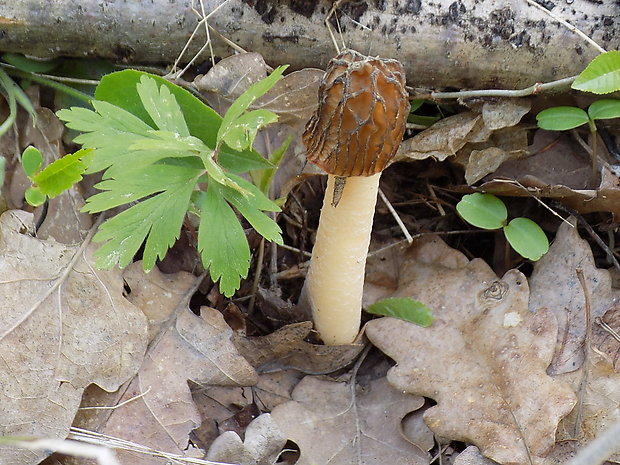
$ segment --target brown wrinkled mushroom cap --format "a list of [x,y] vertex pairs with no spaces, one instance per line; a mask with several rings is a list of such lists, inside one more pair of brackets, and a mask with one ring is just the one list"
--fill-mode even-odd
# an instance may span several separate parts
[[370,176],[382,171],[393,157],[402,139],[410,106],[405,85],[405,74],[403,66],[397,60],[367,57],[353,50],[345,50],[331,60],[319,87],[319,107],[306,126],[303,138],[307,151],[307,159],[316,164],[329,174],[340,176]]

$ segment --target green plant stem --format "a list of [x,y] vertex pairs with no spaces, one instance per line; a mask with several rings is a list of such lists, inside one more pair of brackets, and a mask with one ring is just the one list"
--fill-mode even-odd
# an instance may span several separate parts
[[596,127],[592,121],[590,125],[591,135],[591,144],[590,142],[592,152],[591,157],[592,162],[591,183],[593,189],[597,188],[596,187],[597,176],[598,160],[598,145],[597,141],[598,137]]
[[16,120],[17,110],[16,98],[12,92],[8,91],[8,88],[5,96],[8,102],[9,106],[9,114],[5,121],[4,120],[0,126],[0,136],[6,133]]
[[40,75],[35,73],[29,73],[10,67],[4,67],[10,74],[42,84],[76,98],[90,104],[94,97],[93,96],[69,86]]

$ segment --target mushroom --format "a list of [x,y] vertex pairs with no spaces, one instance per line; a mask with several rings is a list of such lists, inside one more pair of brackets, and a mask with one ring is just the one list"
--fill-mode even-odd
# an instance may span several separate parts
[[404,134],[409,107],[403,66],[397,60],[368,57],[352,50],[345,50],[331,60],[319,88],[319,106],[307,125],[303,137],[308,159],[328,173],[327,187],[309,269],[300,302],[306,302],[312,311],[315,326],[325,344],[345,344],[353,342],[359,331],[361,314],[364,274],[381,172],[393,158]]

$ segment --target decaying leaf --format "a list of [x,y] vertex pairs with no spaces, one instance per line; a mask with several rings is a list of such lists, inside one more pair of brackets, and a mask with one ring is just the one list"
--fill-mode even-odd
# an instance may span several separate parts
[[[214,309],[202,307],[200,317],[189,311],[188,304],[191,293],[187,292],[197,279],[191,275],[183,272],[165,276],[155,269],[146,277],[139,269],[141,263],[135,263],[124,277],[132,291],[128,297],[148,315],[151,326],[150,331],[154,338],[138,373],[121,397],[119,403],[138,397],[113,411],[100,430],[104,433],[167,452],[189,456],[200,456],[201,452],[188,445],[190,432],[200,425],[201,419],[191,394],[187,380],[203,385],[217,385],[238,386],[251,385],[257,383],[257,375],[253,369],[236,351],[231,341],[232,331],[225,322],[221,313]],[[118,454],[122,464],[132,465],[166,463],[165,460],[123,451]]]
[[313,326],[312,322],[306,321],[285,326],[270,334],[262,337],[246,338],[236,337],[234,342],[240,353],[253,366],[260,372],[268,372],[291,368],[310,374],[323,374],[330,373],[347,366],[356,358],[364,347],[364,344],[353,344],[337,346],[318,345],[309,343],[304,340],[312,330]]
[[609,359],[613,366],[616,372],[620,372],[620,303],[616,297],[614,303],[600,319],[595,318],[592,330],[591,343],[594,348]]
[[564,384],[547,376],[546,369],[552,359],[558,327],[552,313],[545,309],[532,314],[528,309],[529,290],[526,278],[515,269],[508,272],[499,280],[486,263],[478,259],[468,261],[461,253],[451,249],[438,239],[423,239],[413,245],[401,270],[399,293],[422,301],[433,310],[434,321],[431,327],[425,328],[390,318],[375,319],[367,324],[366,333],[370,341],[398,363],[388,374],[389,382],[400,390],[434,399],[438,403],[426,411],[424,418],[429,427],[442,438],[466,441],[477,445],[485,456],[503,464],[539,463],[554,443],[554,434],[559,420],[571,410],[575,402],[574,393]]
[[494,465],[498,463],[485,457],[481,454],[479,449],[475,446],[469,446],[462,452],[458,455],[454,461],[454,465]]
[[408,412],[420,408],[424,401],[421,397],[408,396],[390,387],[384,377],[372,382],[367,392],[353,392],[349,384],[330,381],[317,377],[307,376],[297,385],[292,394],[293,401],[279,405],[271,414],[274,421],[287,437],[300,447],[301,455],[296,465],[339,464],[379,465],[389,463],[408,465],[429,463],[429,455],[407,441],[400,435],[400,421]]
[[[0,385],[0,436],[29,436],[45,438],[65,438],[77,410],[84,390],[91,382],[108,391],[113,391],[135,374],[142,362],[147,343],[146,320],[142,312],[123,297],[123,282],[119,271],[101,271],[95,269],[90,250],[37,239],[29,235],[33,222],[32,214],[12,209],[0,217],[0,323]],[[0,445],[0,463],[19,465],[38,463],[42,455]]]
[[431,157],[443,162],[448,156],[454,156],[473,136],[483,126],[481,114],[473,112],[464,112],[443,119],[413,137],[402,142],[394,159],[395,162],[407,159],[420,160]]
[[[615,372],[610,359],[605,355],[591,348],[586,364],[577,371],[557,376],[557,378],[571,385],[578,394],[579,402],[573,411],[560,424],[558,435],[558,440],[571,440],[578,448],[583,447],[620,419],[620,374]],[[620,462],[620,453],[617,453],[610,459],[616,463]]]
[[530,311],[537,312],[543,308],[552,311],[555,315],[559,325],[557,345],[554,358],[548,372],[553,375],[577,370],[581,366],[584,355],[584,342],[586,327],[585,302],[584,291],[580,284],[575,269],[582,269],[591,298],[592,321],[602,316],[614,305],[620,297],[619,293],[611,289],[611,278],[608,271],[596,268],[590,247],[586,241],[581,239],[576,228],[564,223],[559,228],[555,239],[548,253],[536,263],[530,281],[531,288],[529,305]]
[[271,465],[275,464],[287,440],[284,434],[275,423],[268,412],[257,417],[247,428],[245,432],[245,438],[243,442],[237,433],[228,431],[219,436],[212,444],[206,456],[207,460],[245,465]]

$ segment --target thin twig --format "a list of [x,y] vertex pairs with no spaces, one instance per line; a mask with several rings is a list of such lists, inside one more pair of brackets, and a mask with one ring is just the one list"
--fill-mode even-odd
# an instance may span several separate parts
[[538,94],[550,90],[557,90],[569,86],[578,76],[573,76],[546,83],[536,83],[526,88],[517,90],[503,89],[468,90],[453,92],[430,92],[410,93],[411,98],[428,100],[447,99],[463,99],[477,97],[521,97]]
[[379,195],[400,228],[409,244],[412,244],[413,240],[410,234],[402,220],[384,193],[380,188],[379,190]]
[[152,390],[150,385],[147,390],[143,392],[120,403],[113,406],[101,406],[83,407],[79,407],[78,411],[79,410],[115,410],[145,396]]
[[542,11],[554,19],[567,28],[567,29],[576,34],[598,50],[600,53],[604,53],[607,51],[603,48],[592,39],[583,32],[565,20],[556,15],[548,9],[532,0],[525,0],[529,5],[538,9]]

